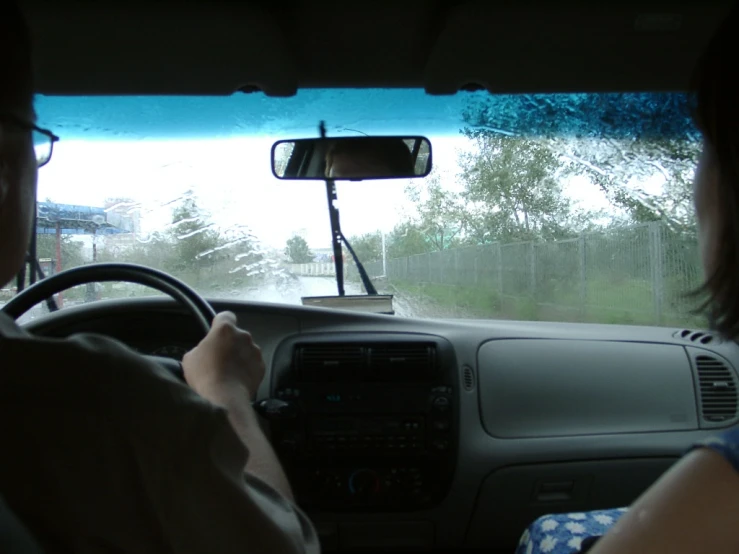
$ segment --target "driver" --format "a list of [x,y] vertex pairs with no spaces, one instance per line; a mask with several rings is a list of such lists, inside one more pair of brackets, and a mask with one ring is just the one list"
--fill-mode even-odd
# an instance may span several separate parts
[[[318,539],[308,518],[293,504],[290,487],[250,404],[266,370],[261,353],[249,333],[238,328],[236,317],[227,311],[217,316],[206,338],[183,358],[187,388],[162,369],[112,340],[90,335],[61,340],[30,337],[0,312],[0,496],[45,550],[58,552],[293,553],[319,552]],[[0,286],[7,284],[21,268],[32,228],[38,164],[32,139],[41,130],[35,125],[29,32],[17,7],[6,1],[0,2],[0,219]]]
[[382,137],[337,140],[329,148],[326,155],[326,177],[351,179],[372,178],[411,177],[415,176],[413,157],[409,148],[402,139],[393,137],[386,138]]

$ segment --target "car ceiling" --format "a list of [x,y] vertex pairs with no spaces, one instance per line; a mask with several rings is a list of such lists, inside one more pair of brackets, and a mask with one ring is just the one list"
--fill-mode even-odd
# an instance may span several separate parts
[[704,45],[733,2],[719,0],[684,2],[579,2],[483,1],[471,2],[442,0],[337,2],[298,0],[236,2],[209,0],[151,1],[20,0],[34,33],[38,92],[51,95],[192,94],[219,95],[258,90],[272,96],[291,96],[300,88],[420,87],[432,94],[452,94],[461,89],[482,88],[495,92],[679,91],[689,87],[692,67]]

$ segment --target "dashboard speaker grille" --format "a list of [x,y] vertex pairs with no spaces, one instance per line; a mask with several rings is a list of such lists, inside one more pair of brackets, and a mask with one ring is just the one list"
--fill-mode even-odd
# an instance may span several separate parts
[[736,378],[731,370],[723,361],[711,356],[699,355],[696,359],[701,405],[701,416],[704,421],[710,423],[719,423],[728,421],[736,418],[739,401]]
[[712,334],[705,331],[697,331],[688,329],[684,329],[672,334],[677,338],[693,343],[707,345],[716,342],[720,342],[717,337]]

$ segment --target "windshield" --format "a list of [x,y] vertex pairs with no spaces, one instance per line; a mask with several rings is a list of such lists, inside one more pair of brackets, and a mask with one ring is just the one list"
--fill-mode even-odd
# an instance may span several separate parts
[[[304,296],[336,295],[325,188],[322,182],[278,181],[271,173],[270,148],[277,139],[316,137],[322,119],[329,136],[424,135],[432,142],[434,170],[426,179],[337,183],[342,228],[381,293],[393,294],[396,314],[407,317],[510,319],[664,325],[706,325],[691,313],[697,302],[687,294],[702,282],[691,199],[691,182],[700,145],[690,120],[687,96],[679,94],[609,94],[491,95],[483,92],[431,97],[420,90],[309,90],[287,99],[252,94],[227,97],[41,97],[36,100],[41,124],[60,136],[50,163],[39,171],[38,254],[46,275],[76,266],[105,261],[135,262],[170,272],[208,297],[299,304]],[[154,293],[134,285],[105,283],[67,291],[58,300],[63,306]],[[363,294],[357,272],[347,256],[347,294]],[[0,304],[15,292],[10,286],[1,292]]]

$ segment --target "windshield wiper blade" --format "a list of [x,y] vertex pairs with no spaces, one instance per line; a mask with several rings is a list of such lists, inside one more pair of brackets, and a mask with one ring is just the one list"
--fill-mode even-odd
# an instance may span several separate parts
[[[353,259],[358,271],[363,285],[366,291],[367,295],[378,295],[377,291],[370,279],[366,271],[349,242],[343,234],[340,225],[339,211],[335,203],[337,199],[337,193],[334,179],[327,177],[325,180],[332,239],[332,244],[334,255],[335,272],[338,292],[338,296],[345,296],[342,242],[346,245]],[[320,136],[322,139],[326,139],[326,133],[325,122],[321,121],[319,126]]]
[[340,230],[339,231],[341,239],[346,246],[352,256],[364,287],[368,295],[377,295],[378,293],[375,287],[361,262],[358,258],[354,250],[349,242]]

